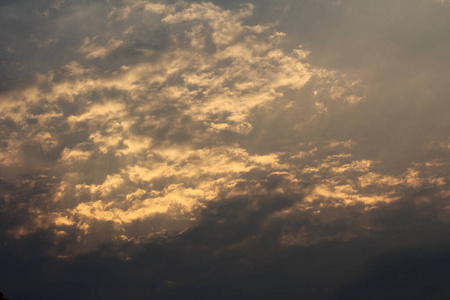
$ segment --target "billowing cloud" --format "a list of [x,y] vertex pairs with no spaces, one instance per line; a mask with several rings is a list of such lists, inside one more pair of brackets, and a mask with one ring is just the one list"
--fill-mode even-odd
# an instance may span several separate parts
[[[22,90],[14,90],[5,94],[4,115],[17,127],[5,146],[3,164],[12,168],[28,159],[20,155],[39,160],[46,157],[46,166],[28,166],[41,173],[44,167],[56,169],[59,183],[49,194],[45,210],[38,214],[62,215],[71,222],[59,222],[57,218],[48,218],[58,227],[75,226],[87,235],[92,222],[114,222],[117,233],[135,236],[122,225],[164,214],[176,219],[196,220],[197,211],[224,193],[239,194],[237,187],[249,184],[245,174],[260,172],[297,182],[293,164],[279,162],[284,151],[264,154],[251,153],[239,145],[239,141],[253,130],[251,115],[254,110],[271,111],[270,105],[281,106],[283,111],[302,107],[304,118],[292,124],[299,132],[340,107],[353,107],[364,97],[354,88],[359,82],[347,80],[335,72],[313,67],[305,61],[309,52],[300,48],[286,54],[276,46],[284,37],[271,26],[247,25],[243,22],[252,14],[253,6],[249,5],[235,11],[225,10],[210,3],[163,5],[143,2],[112,9],[111,14],[116,22],[126,23],[133,13],[145,8],[140,18],[148,17],[157,19],[168,40],[164,51],[150,47],[139,49],[141,60],[105,69],[101,66],[136,47],[137,29],[107,39],[97,36],[80,40],[80,57],[46,73],[37,73],[38,84],[32,84]],[[353,164],[334,167],[336,173],[356,168],[367,170],[371,163],[353,161]],[[28,144],[38,148],[38,153],[19,153]],[[311,90],[309,97],[301,96],[305,89]],[[93,60],[106,60],[96,64]],[[291,94],[287,104],[286,94]],[[78,131],[79,138],[72,137]],[[241,193],[249,193],[245,187]]]

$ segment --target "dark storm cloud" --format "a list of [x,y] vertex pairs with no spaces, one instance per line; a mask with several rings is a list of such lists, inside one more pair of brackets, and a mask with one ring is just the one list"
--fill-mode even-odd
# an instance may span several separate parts
[[[401,299],[433,296],[441,299],[448,291],[443,281],[449,276],[446,255],[448,248],[447,236],[450,228],[429,220],[437,211],[426,205],[426,210],[435,212],[421,217],[417,224],[413,213],[408,220],[402,217],[403,211],[412,208],[410,200],[400,201],[395,210],[388,207],[379,209],[373,214],[388,215],[393,219],[404,219],[397,225],[391,224],[389,229],[346,241],[326,241],[307,247],[301,246],[279,247],[276,240],[281,227],[274,226],[262,231],[261,227],[268,215],[289,207],[298,200],[275,195],[270,197],[224,199],[202,213],[202,221],[195,227],[179,235],[136,246],[128,243],[107,243],[97,251],[73,258],[58,259],[40,254],[36,245],[51,245],[51,238],[43,232],[28,236],[17,245],[2,248],[2,282],[6,282],[8,294],[23,299],[42,298],[51,299],[61,297],[66,299],[89,298],[101,299],[125,297],[132,299],[194,299],[203,298],[226,299],[241,297],[248,299],[297,299],[302,297],[321,299],[370,299],[376,295],[383,297],[394,295]],[[34,247],[30,253],[23,252],[26,245]],[[29,277],[20,277],[24,273],[18,268],[25,268]],[[19,253],[13,251],[15,247],[23,250]]]

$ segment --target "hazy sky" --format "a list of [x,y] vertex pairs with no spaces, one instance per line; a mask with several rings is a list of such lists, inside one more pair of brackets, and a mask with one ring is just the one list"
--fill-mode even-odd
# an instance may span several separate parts
[[187,1],[113,0],[107,1],[41,0],[25,1],[1,0],[0,11],[0,291],[12,299],[449,299],[450,270],[450,2],[445,0],[237,0]]

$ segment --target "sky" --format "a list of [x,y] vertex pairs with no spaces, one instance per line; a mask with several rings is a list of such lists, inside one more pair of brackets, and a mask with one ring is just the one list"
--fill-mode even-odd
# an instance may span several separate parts
[[0,289],[8,299],[448,299],[450,295],[450,84],[450,2],[445,0],[219,0],[204,1],[98,0],[1,0],[0,13]]

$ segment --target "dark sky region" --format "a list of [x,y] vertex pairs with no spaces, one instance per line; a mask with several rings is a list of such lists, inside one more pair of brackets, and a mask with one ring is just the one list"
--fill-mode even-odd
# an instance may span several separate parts
[[450,2],[446,0],[224,0],[203,1],[95,0],[0,0],[0,290],[10,300],[68,299],[450,299]]

